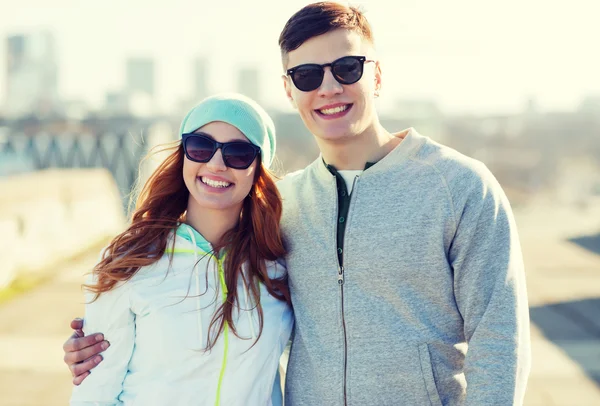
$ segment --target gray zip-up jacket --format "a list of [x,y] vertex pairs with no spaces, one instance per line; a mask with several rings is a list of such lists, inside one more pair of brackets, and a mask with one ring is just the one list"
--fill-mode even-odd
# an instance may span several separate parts
[[435,142],[412,129],[395,149],[356,179],[346,222],[343,268],[338,265],[336,237],[337,201],[336,180],[319,158],[305,169],[286,176],[278,185],[284,201],[282,225],[288,249],[287,264],[296,323],[287,372],[285,391],[285,406],[332,405],[458,405],[481,406],[522,404],[530,367],[529,318],[522,256],[516,228],[510,206],[499,184],[483,164]]

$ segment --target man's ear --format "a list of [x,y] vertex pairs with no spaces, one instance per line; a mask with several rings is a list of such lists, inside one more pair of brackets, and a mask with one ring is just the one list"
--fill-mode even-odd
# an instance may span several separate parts
[[292,88],[293,84],[291,83],[291,79],[286,75],[282,75],[282,77],[284,88],[286,95],[292,106],[293,106],[296,110],[297,106],[294,99],[292,95]]

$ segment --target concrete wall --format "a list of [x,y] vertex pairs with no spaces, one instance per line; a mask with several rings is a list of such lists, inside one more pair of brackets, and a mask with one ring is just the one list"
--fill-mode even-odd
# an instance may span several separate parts
[[84,251],[102,240],[123,230],[126,220],[120,195],[112,176],[106,169],[54,169],[0,178],[0,288],[6,286],[20,273],[41,272],[60,260]]

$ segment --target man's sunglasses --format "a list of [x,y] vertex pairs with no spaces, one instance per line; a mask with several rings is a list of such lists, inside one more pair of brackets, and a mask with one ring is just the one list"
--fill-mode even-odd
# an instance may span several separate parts
[[195,162],[204,163],[209,162],[220,147],[223,159],[226,166],[234,169],[246,169],[253,163],[255,158],[260,152],[260,148],[252,143],[241,141],[236,141],[221,143],[216,141],[203,133],[187,133],[182,135],[182,142],[185,154],[188,159]]
[[375,62],[372,60],[367,60],[365,56],[345,56],[330,63],[322,64],[302,64],[287,70],[287,73],[291,78],[295,86],[301,91],[307,92],[315,90],[321,86],[324,76],[324,68],[329,66],[334,77],[340,84],[350,85],[359,81],[363,74],[365,62]]

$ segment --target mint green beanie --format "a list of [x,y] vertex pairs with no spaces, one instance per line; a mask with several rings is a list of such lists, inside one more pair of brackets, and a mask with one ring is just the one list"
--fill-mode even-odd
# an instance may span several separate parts
[[189,112],[182,121],[180,128],[180,136],[185,133],[192,133],[208,123],[219,121],[227,123],[235,127],[247,137],[250,142],[260,148],[263,166],[270,168],[275,154],[276,145],[275,128],[273,121],[263,108],[253,100],[243,95],[235,93],[221,93],[204,99]]

